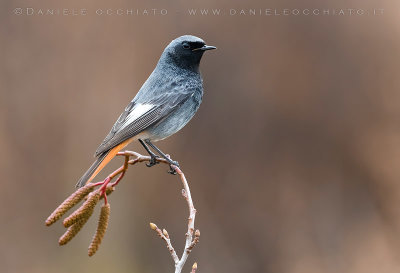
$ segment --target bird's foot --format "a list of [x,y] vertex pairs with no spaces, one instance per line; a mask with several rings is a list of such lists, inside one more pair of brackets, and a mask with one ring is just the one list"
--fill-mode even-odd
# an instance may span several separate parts
[[159,161],[158,163],[157,158],[159,158],[159,156],[155,155],[151,155],[151,158],[148,164],[147,162],[146,165],[147,167],[151,167],[157,164],[159,164]]
[[170,170],[167,172],[173,175],[176,175],[177,173],[175,169],[172,167],[175,166],[179,168],[180,168],[180,166],[178,162],[176,161],[171,161]]

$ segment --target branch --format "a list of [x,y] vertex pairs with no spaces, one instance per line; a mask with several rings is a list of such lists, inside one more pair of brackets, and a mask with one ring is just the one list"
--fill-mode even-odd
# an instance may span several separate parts
[[[199,242],[200,233],[199,229],[194,232],[194,225],[196,213],[196,209],[194,207],[189,186],[185,176],[183,172],[177,166],[171,165],[171,166],[180,177],[181,181],[183,185],[182,194],[186,201],[189,209],[188,228],[186,235],[185,247],[182,255],[180,259],[177,256],[175,251],[170,242],[168,233],[164,228],[163,233],[154,223],[150,223],[151,229],[155,230],[160,237],[165,241],[173,259],[175,263],[175,273],[180,273],[190,253],[196,244]],[[197,262],[193,266],[192,272],[195,272],[197,268]],[[195,236],[193,240],[193,238],[193,232]]]
[[[97,203],[102,199],[104,200],[100,215],[96,232],[89,247],[88,253],[90,257],[95,254],[98,249],[107,228],[110,211],[110,205],[107,198],[115,189],[124,176],[130,165],[134,165],[138,163],[150,161],[152,157],[142,155],[136,152],[128,151],[117,153],[118,156],[124,156],[125,160],[123,165],[106,177],[104,181],[88,184],[83,187],[78,189],[65,200],[46,220],[46,225],[50,226],[58,220],[70,209],[83,200],[85,200],[79,208],[63,221],[64,226],[68,229],[59,240],[60,246],[68,243],[81,229],[86,223],[92,214]],[[194,231],[194,224],[196,213],[193,203],[188,183],[183,172],[176,166],[172,165],[166,160],[162,158],[156,158],[157,162],[169,165],[179,176],[183,185],[182,194],[186,201],[189,209],[188,228],[186,235],[185,246],[180,260],[172,244],[168,233],[166,229],[161,230],[155,224],[150,223],[151,229],[155,230],[159,237],[164,240],[169,251],[175,263],[175,273],[180,273],[187,260],[188,256],[194,247],[199,241],[200,234],[199,230]],[[195,273],[197,269],[197,263],[194,263],[191,272]],[[110,182],[118,176],[115,182]]]
[[169,251],[176,265],[179,261],[179,259],[171,243],[168,232],[167,232],[164,228],[162,232],[154,223],[150,223],[150,228],[156,231],[160,238],[164,240]]

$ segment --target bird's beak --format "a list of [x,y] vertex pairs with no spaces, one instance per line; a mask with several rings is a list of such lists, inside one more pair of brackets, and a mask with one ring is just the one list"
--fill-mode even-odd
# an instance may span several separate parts
[[216,48],[215,46],[211,46],[205,45],[199,48],[194,49],[191,51],[204,51],[216,49]]

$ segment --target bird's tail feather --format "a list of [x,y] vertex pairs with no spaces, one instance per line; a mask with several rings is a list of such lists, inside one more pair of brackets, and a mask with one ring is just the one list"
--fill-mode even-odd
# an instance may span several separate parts
[[109,153],[109,151],[107,151],[102,154],[98,156],[96,160],[84,174],[79,180],[77,184],[76,185],[77,188],[83,187],[89,180],[100,165]]
[[80,179],[76,185],[77,189],[85,185],[93,179],[111,160],[111,159],[115,157],[117,153],[135,139],[133,138],[126,140],[121,143],[113,148],[99,155],[96,160]]

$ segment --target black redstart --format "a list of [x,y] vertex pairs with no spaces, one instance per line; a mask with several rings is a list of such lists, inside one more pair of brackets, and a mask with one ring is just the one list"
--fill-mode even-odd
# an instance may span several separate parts
[[195,114],[201,104],[203,93],[202,79],[199,70],[199,64],[204,52],[217,47],[207,46],[203,40],[194,36],[186,35],[173,40],[164,50],[154,70],[131,102],[127,106],[95,153],[96,160],[80,179],[76,187],[81,187],[92,180],[110,161],[122,149],[132,141],[138,140],[151,156],[150,163],[146,165],[150,167],[156,164],[156,154],[150,150],[149,146],[155,150],[159,155],[174,165],[179,166],[177,162],[173,161],[152,143],[169,137],[185,126]]

